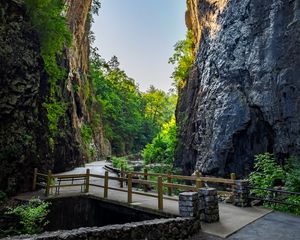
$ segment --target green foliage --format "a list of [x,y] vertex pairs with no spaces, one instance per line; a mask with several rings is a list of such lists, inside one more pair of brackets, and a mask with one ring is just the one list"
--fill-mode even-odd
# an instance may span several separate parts
[[173,165],[174,155],[176,140],[176,124],[175,117],[173,116],[169,123],[164,124],[162,129],[160,133],[153,139],[152,143],[148,144],[143,151],[143,158],[145,162],[145,164],[157,163],[161,164],[165,164],[171,166]]
[[84,147],[86,150],[86,152],[88,155],[89,160],[93,159],[95,157],[96,153],[94,147],[92,146],[93,136],[93,131],[91,127],[87,124],[83,123],[85,124],[82,124],[81,129],[80,127],[81,134],[83,141]]
[[40,233],[43,231],[43,227],[47,224],[46,217],[49,212],[49,209],[50,203],[41,201],[42,200],[34,199],[29,201],[29,203],[17,206],[18,207],[13,208],[9,208],[9,210],[5,213],[15,215],[20,218],[20,223],[22,226],[21,233],[26,234],[33,234]]
[[[261,188],[270,188],[274,187],[276,182],[285,180],[285,173],[283,169],[278,165],[277,165],[274,157],[273,154],[267,153],[263,154],[260,154],[255,156],[255,166],[254,164],[255,171],[250,174],[249,179],[250,183],[254,186],[258,186]],[[255,190],[255,193],[259,196],[264,196],[268,193],[262,190]]]
[[274,209],[275,210],[279,211],[292,213],[298,215],[300,215],[300,196],[298,195],[290,195],[292,196],[288,196],[286,200],[285,198],[285,202],[292,204],[297,204],[298,206],[287,205],[277,204],[265,204],[266,206]]
[[57,65],[56,56],[61,54],[64,46],[66,45],[70,45],[72,41],[72,36],[67,26],[66,19],[62,14],[65,9],[65,5],[63,0],[25,0],[25,4],[28,15],[29,16],[33,26],[37,31],[39,38],[41,46],[41,54],[44,62],[45,68],[50,77],[52,84],[55,84],[56,80],[63,78],[65,73],[63,69]]
[[51,132],[52,138],[57,132],[59,118],[64,115],[66,108],[64,104],[56,99],[59,90],[57,81],[65,77],[65,69],[61,67],[57,64],[57,58],[62,54],[63,46],[70,46],[72,41],[72,36],[67,24],[66,19],[62,14],[65,10],[65,4],[63,0],[25,0],[25,4],[28,15],[34,28],[37,32],[39,38],[40,44],[41,55],[43,59],[45,69],[50,78],[49,80],[51,84],[50,92],[50,96],[44,106],[47,110],[47,114],[49,123],[49,129]]
[[[287,165],[283,167],[277,164],[275,159],[273,155],[269,153],[261,154],[255,157],[255,171],[250,174],[249,178],[250,182],[254,187],[270,189],[278,185],[284,185],[286,191],[290,191],[299,192],[300,186],[300,163],[295,158],[291,158],[287,160]],[[264,206],[272,208],[276,210],[288,212],[300,215],[300,207],[288,205],[271,203],[265,202]],[[288,195],[286,199],[284,199],[285,202],[300,205],[300,195]],[[269,198],[270,192],[263,190],[258,190],[256,189],[251,191],[258,196],[264,198]]]
[[92,130],[89,125],[85,124],[82,124],[81,129],[80,127],[81,133],[81,135],[85,144],[90,144],[92,140]]
[[60,101],[53,100],[53,102],[48,103],[44,103],[43,105],[47,110],[47,116],[49,123],[49,130],[53,133],[57,133],[58,129],[58,123],[60,118],[64,115],[67,108],[65,103],[64,103]]
[[194,38],[193,31],[189,30],[186,35],[186,39],[177,42],[174,47],[174,52],[173,56],[169,58],[169,63],[175,65],[175,69],[173,73],[172,72],[172,77],[175,81],[175,85],[176,85],[178,89],[180,89],[184,86],[189,74],[189,71],[194,63],[195,57],[193,52],[195,47],[194,44]]
[[174,112],[176,97],[170,96],[159,90],[152,87],[145,93],[140,92],[137,85],[134,80],[128,77],[125,72],[120,69],[117,57],[113,57],[108,63],[100,57],[96,49],[92,49],[91,66],[91,71],[97,100],[101,103],[104,128],[105,135],[111,143],[113,154],[120,156],[138,152],[143,149],[146,144],[150,142],[159,131],[163,123],[168,122]]
[[7,198],[7,194],[5,192],[1,191],[0,192],[0,203],[4,202]]
[[290,191],[299,192],[300,192],[300,162],[296,158],[292,157],[288,159],[286,169],[285,168],[286,174],[286,180],[285,185]]
[[164,124],[170,120],[175,111],[175,107],[177,102],[177,95],[175,94],[167,94],[163,91],[155,88],[155,87],[151,85],[149,89],[144,93],[142,94],[145,102],[145,113],[146,117],[152,121],[154,127],[158,128],[159,130],[162,126]]
[[99,13],[99,11],[101,7],[101,2],[98,0],[93,0],[92,3],[92,9],[91,7],[92,14],[94,14],[98,15]]
[[130,166],[129,166],[127,157],[112,157],[112,163],[115,168],[124,169],[126,171],[131,171],[134,169]]

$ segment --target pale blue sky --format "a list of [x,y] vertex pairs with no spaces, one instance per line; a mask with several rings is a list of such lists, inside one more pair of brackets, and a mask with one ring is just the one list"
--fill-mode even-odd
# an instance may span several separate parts
[[115,54],[121,63],[120,68],[126,71],[129,77],[133,77],[140,86],[140,90],[145,91],[151,84],[166,91],[171,87],[172,80],[170,77],[174,67],[167,62],[173,51],[173,45],[179,40],[184,39],[186,30],[185,23],[185,18],[186,0],[101,0],[102,6],[99,12],[99,16],[95,16],[94,23],[92,29],[96,36],[96,40],[94,45],[98,47],[102,56],[108,61]]

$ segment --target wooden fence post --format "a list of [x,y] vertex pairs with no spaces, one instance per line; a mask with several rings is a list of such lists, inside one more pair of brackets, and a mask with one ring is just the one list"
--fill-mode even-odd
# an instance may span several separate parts
[[108,196],[108,182],[109,180],[108,175],[108,171],[105,171],[104,184],[104,198],[107,198]]
[[157,183],[158,195],[158,208],[159,210],[163,210],[163,187],[162,178],[160,175],[157,179]]
[[[147,174],[148,172],[146,168],[144,168],[144,180],[147,181],[148,179],[148,175]],[[147,192],[148,191],[147,186],[148,188],[147,184],[144,184],[144,192]]]
[[231,180],[236,180],[236,174],[235,173],[231,173],[230,176]]
[[128,187],[128,203],[131,204],[132,202],[132,173],[128,173],[128,185],[127,183]]
[[52,177],[52,171],[50,170],[48,170],[47,180],[45,193],[46,197],[48,197],[50,192],[50,188]]
[[[122,178],[124,178],[124,169],[125,168],[121,167],[120,176]],[[120,184],[120,188],[123,188],[124,187],[123,180],[124,179],[121,179]]]
[[36,189],[37,177],[38,169],[36,168],[34,168],[33,183],[32,187],[32,191],[35,191]]
[[89,191],[90,176],[90,169],[86,169],[86,177],[85,188],[85,192],[88,193]]
[[[168,183],[172,183],[172,178],[170,177],[170,173],[168,173],[168,175],[167,179]],[[172,188],[170,187],[168,187],[168,196],[172,196]]]
[[[235,183],[236,178],[236,174],[235,173],[231,173],[230,175],[230,179],[234,181]],[[234,184],[233,183],[231,188],[233,193],[235,189],[235,187],[234,185],[236,184]]]
[[198,170],[195,172],[196,178],[196,187],[198,192],[198,189],[203,187],[203,183],[200,178],[201,176],[200,172]]

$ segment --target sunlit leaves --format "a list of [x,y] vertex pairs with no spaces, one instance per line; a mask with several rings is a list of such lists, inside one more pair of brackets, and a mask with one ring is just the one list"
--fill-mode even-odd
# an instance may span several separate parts
[[172,72],[172,77],[175,81],[175,84],[178,89],[181,89],[184,85],[186,80],[187,80],[189,73],[189,71],[193,64],[195,59],[193,51],[195,47],[194,44],[194,38],[193,33],[190,29],[186,35],[186,39],[177,42],[174,47],[174,52],[173,56],[169,58],[169,63],[173,64],[175,67],[173,74]]

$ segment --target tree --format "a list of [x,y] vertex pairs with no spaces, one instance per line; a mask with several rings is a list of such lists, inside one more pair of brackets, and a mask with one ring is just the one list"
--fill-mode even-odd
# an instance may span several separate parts
[[184,86],[189,74],[189,70],[190,70],[193,64],[195,59],[194,52],[193,52],[195,47],[194,44],[194,35],[192,30],[189,30],[186,35],[186,39],[184,40],[178,41],[174,46],[174,54],[169,59],[169,63],[175,65],[175,69],[173,73],[172,72],[172,77],[175,81],[175,86],[176,86],[178,90],[182,88]]
[[168,164],[166,165],[173,166],[174,155],[176,140],[176,122],[174,114],[172,118],[168,123],[167,123],[163,125],[161,132],[155,137],[151,143],[147,145],[143,151],[143,157],[146,164],[153,163]]
[[154,86],[150,86],[149,90],[145,93],[140,92],[135,80],[127,76],[126,72],[120,69],[118,59],[115,55],[107,63],[98,53],[96,48],[91,50],[91,71],[97,100],[102,106],[102,115],[104,125],[105,135],[111,143],[113,154],[120,156],[141,151],[159,132],[164,123],[169,122],[175,110],[177,96],[173,93],[167,94],[161,90],[156,89]]

